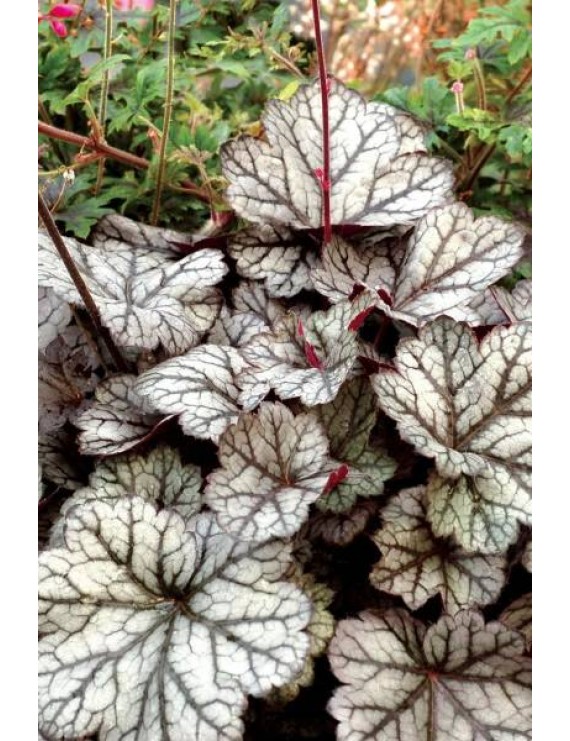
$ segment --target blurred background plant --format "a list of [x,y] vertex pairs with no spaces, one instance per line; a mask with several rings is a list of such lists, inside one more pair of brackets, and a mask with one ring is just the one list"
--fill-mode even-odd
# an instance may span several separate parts
[[[96,220],[108,212],[118,212],[148,222],[152,213],[162,149],[164,156],[164,185],[157,216],[160,224],[197,230],[209,216],[224,223],[223,180],[219,177],[218,153],[221,143],[240,133],[263,135],[260,113],[268,97],[287,99],[301,82],[316,73],[316,63],[309,0],[178,0],[175,4],[175,44],[168,46],[169,0],[85,0],[77,3],[39,2],[39,75],[40,187],[62,229],[79,237],[87,237]],[[531,150],[531,9],[529,0],[321,0],[329,71],[367,96],[403,108],[430,126],[430,149],[455,161],[459,196],[476,209],[528,222],[530,218]],[[171,124],[165,146],[161,148],[170,50],[173,57]]]

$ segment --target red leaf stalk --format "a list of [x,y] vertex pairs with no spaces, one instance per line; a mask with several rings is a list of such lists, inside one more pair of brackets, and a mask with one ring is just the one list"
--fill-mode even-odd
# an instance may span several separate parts
[[321,91],[322,125],[323,165],[322,171],[318,169],[316,173],[321,185],[322,195],[322,217],[324,232],[323,242],[325,246],[331,242],[332,236],[330,195],[331,191],[330,160],[330,138],[329,115],[329,84],[320,21],[320,7],[319,0],[311,0],[319,73]]

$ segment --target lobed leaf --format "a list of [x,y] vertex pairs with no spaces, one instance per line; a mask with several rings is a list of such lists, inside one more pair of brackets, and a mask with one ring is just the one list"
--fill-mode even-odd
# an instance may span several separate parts
[[230,237],[228,244],[229,255],[237,262],[237,272],[244,277],[264,282],[265,289],[271,297],[292,297],[304,289],[312,289],[311,270],[317,260],[317,252],[306,248],[302,235],[282,225],[263,224],[241,230]]
[[216,514],[222,527],[237,536],[256,542],[263,542],[270,538],[291,536],[299,529],[308,516],[309,505],[319,497],[327,483],[332,466],[328,454],[328,442],[316,418],[311,414],[294,415],[282,404],[263,403],[256,414],[242,415],[237,423],[229,427],[220,439],[218,454],[221,467],[209,476],[205,492],[205,501]]
[[124,497],[136,495],[162,508],[166,507],[171,509],[187,519],[199,513],[202,505],[201,491],[202,479],[200,469],[192,464],[183,464],[177,451],[160,444],[146,455],[132,453],[99,462],[90,476],[88,486],[80,489],[61,506],[61,516],[52,533],[51,544],[60,546],[63,542],[63,534],[67,516],[76,506],[92,501],[102,501],[112,504]]
[[430,476],[427,487],[428,505],[427,514],[434,533],[440,537],[453,536],[462,547],[469,551],[478,551],[482,553],[502,553],[518,537],[519,523],[530,524],[532,515],[529,483],[520,479],[506,470],[497,470],[496,472],[475,477],[460,476],[456,481],[443,478],[436,474]]
[[[118,345],[127,349],[152,350],[161,345],[171,354],[184,351],[198,343],[202,334],[212,326],[220,309],[220,296],[213,286],[220,281],[227,271],[220,252],[212,249],[199,250],[178,261],[173,261],[163,252],[142,248],[134,250],[129,245],[117,246],[108,250],[84,245],[72,239],[66,239],[66,245],[95,301],[103,322]],[[82,300],[49,237],[39,233],[39,285],[51,288],[66,301],[83,306]]]
[[[396,224],[411,224],[432,208],[446,203],[450,199],[453,180],[451,163],[425,155],[425,131],[404,113],[384,104],[367,102],[356,92],[331,79],[329,94],[331,180],[331,218],[333,224],[391,225]],[[316,81],[299,87],[289,101],[270,100],[266,107],[263,122],[267,142],[246,136],[225,144],[221,149],[222,171],[229,184],[227,198],[238,214],[252,222],[297,228],[317,228],[321,226],[322,206],[322,189],[317,170],[322,167],[322,121],[320,83]]]
[[401,596],[412,611],[420,608],[430,597],[440,593],[446,613],[454,613],[466,607],[489,604],[497,599],[505,581],[506,562],[505,557],[466,552],[451,542],[435,537],[426,516],[426,491],[424,486],[401,491],[382,511],[383,526],[372,538],[382,555],[381,560],[374,566],[370,576],[371,583],[378,589]]
[[462,611],[454,617],[446,616],[427,629],[403,611],[395,610],[382,614],[362,613],[359,619],[341,620],[329,648],[329,657],[334,674],[345,685],[336,690],[328,706],[329,712],[340,722],[336,735],[339,741],[397,741],[443,739],[447,741],[472,741],[486,738],[495,741],[529,741],[531,736],[530,660],[523,656],[524,645],[521,636],[497,622],[485,624],[481,616],[474,612]]
[[334,399],[342,384],[349,376],[358,356],[359,344],[357,333],[352,323],[372,308],[372,302],[364,295],[353,302],[345,301],[331,307],[328,311],[314,312],[305,323],[293,314],[289,314],[276,322],[270,332],[262,333],[242,349],[247,366],[237,380],[242,389],[241,400],[246,409],[252,409],[272,388],[281,399],[299,398],[307,406],[326,403]]
[[176,415],[184,432],[196,438],[217,440],[226,428],[238,419],[241,410],[238,404],[239,389],[234,378],[245,366],[241,353],[236,349],[228,346],[204,345],[190,351],[185,355],[169,360],[142,374],[135,385],[136,392],[161,413]]
[[165,420],[135,392],[136,375],[121,374],[107,378],[98,385],[95,394],[95,398],[90,407],[84,411],[73,422],[80,429],[79,440],[80,452],[89,455],[113,455],[127,451],[145,441]]
[[121,499],[118,503],[94,502],[76,507],[67,522],[64,547],[47,551],[40,556],[40,626],[44,636],[40,644],[40,729],[44,734],[73,738],[98,732],[100,739],[141,738],[164,741],[176,738],[199,738],[205,741],[236,741],[242,737],[246,694],[261,695],[290,681],[302,668],[310,645],[305,629],[311,617],[311,603],[299,588],[279,579],[287,566],[288,554],[282,543],[274,542],[261,546],[236,541],[220,532],[211,514],[199,516],[186,523],[175,511],[159,511],[139,497]]
[[363,248],[357,248],[337,238],[329,247],[323,256],[321,265],[312,273],[315,288],[335,302],[351,294],[355,285],[361,285],[379,294],[378,306],[389,316],[419,326],[440,315],[451,313],[458,320],[470,320],[475,324],[483,323],[474,309],[466,310],[463,305],[470,305],[482,292],[507,274],[523,255],[524,232],[521,228],[491,216],[475,220],[470,209],[460,202],[430,210],[417,224],[404,249],[385,241],[375,244],[372,240]]
[[318,500],[317,506],[324,511],[342,512],[350,509],[356,502],[358,497],[380,496],[384,491],[384,482],[392,477],[396,469],[396,464],[381,447],[370,445],[370,437],[377,418],[377,409],[375,396],[367,378],[362,376],[353,379],[344,384],[335,399],[328,404],[313,408],[325,430],[329,440],[331,456],[336,460],[346,464],[349,470],[347,476],[329,493]]
[[421,330],[417,339],[403,339],[397,349],[395,370],[382,370],[372,379],[382,409],[397,422],[400,434],[421,453],[435,459],[437,468],[442,475],[449,478],[457,478],[460,474],[486,476],[509,473],[516,488],[525,486],[530,464],[531,328],[525,324],[496,328],[479,343],[468,327],[442,318]]

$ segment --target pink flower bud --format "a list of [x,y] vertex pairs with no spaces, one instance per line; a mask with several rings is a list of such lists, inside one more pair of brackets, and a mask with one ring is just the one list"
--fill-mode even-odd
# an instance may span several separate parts
[[458,95],[463,93],[464,89],[464,84],[460,81],[456,81],[451,85],[451,90],[454,94]]
[[63,38],[67,37],[67,30],[65,25],[62,21],[53,20],[51,23],[51,27],[58,37]]
[[472,48],[470,48],[466,50],[464,57],[465,59],[470,61],[476,59],[477,57],[477,53],[476,49]]
[[81,11],[81,6],[76,4],[60,4],[54,6],[49,10],[48,15],[52,18],[72,18],[77,16]]

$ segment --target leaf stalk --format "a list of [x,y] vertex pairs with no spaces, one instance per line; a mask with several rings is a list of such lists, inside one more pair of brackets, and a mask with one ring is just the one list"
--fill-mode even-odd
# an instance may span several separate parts
[[166,94],[165,92],[164,115],[163,126],[160,147],[155,193],[151,217],[151,225],[157,225],[160,213],[160,205],[164,183],[164,179],[166,167],[166,153],[169,136],[174,88],[175,44],[176,12],[177,0],[170,0],[169,8],[167,65]]
[[321,184],[322,198],[322,218],[324,233],[323,242],[325,247],[332,241],[331,210],[331,186],[330,163],[330,137],[329,114],[329,81],[327,71],[325,54],[321,29],[319,0],[311,0],[315,38],[317,53],[321,94],[323,165],[322,171],[318,170],[316,174]]

